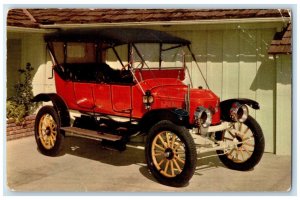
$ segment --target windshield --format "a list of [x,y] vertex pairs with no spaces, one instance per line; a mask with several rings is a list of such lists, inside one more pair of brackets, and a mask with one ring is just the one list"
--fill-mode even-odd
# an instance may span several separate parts
[[[162,68],[166,69],[167,68],[183,68],[184,65],[183,60],[183,55],[184,55],[182,47],[172,48],[175,45],[163,44],[165,45],[157,44],[136,44],[134,49],[133,50],[133,59],[135,63],[140,63],[144,61],[144,65],[143,68],[148,68],[153,69]],[[143,66],[141,65],[134,64],[136,65],[132,67],[136,67],[140,68]],[[139,54],[138,52],[140,52],[140,56]]]

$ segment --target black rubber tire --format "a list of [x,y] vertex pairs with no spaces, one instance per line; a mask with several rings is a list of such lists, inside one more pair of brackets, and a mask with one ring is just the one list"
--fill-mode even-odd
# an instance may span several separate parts
[[[246,171],[252,169],[258,164],[262,157],[264,152],[265,144],[264,136],[262,130],[260,126],[255,119],[250,116],[248,116],[248,118],[243,124],[247,126],[252,132],[252,134],[254,138],[254,149],[252,155],[245,161],[240,163],[236,162],[235,162],[231,159],[228,158],[227,155],[219,155],[219,157],[222,163],[226,166],[231,169],[242,171]],[[222,149],[217,151],[218,155],[223,153]]]
[[[153,176],[161,183],[170,186],[177,187],[181,187],[186,185],[192,177],[195,171],[196,166],[197,162],[197,156],[196,149],[194,141],[192,137],[186,128],[182,126],[179,126],[167,120],[164,120],[157,123],[149,130],[146,142],[145,151],[146,161],[149,169]],[[155,166],[152,157],[151,151],[151,147],[155,137],[162,131],[169,131],[176,135],[180,139],[184,145],[185,151],[185,163],[181,172],[174,177],[168,177],[160,173],[160,172]]]
[[[38,148],[41,153],[48,156],[57,156],[61,150],[63,146],[64,136],[61,131],[60,128],[60,122],[59,117],[56,111],[53,107],[54,106],[45,106],[41,108],[37,114],[35,121],[35,128],[34,133],[35,131],[35,137]],[[57,134],[56,135],[54,144],[52,148],[48,149],[44,146],[39,135],[39,124],[42,117],[47,114],[51,115],[54,120],[56,124],[56,130]]]

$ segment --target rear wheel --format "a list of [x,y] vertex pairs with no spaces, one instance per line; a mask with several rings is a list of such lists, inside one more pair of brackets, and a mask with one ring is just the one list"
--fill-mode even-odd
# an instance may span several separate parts
[[233,147],[226,151],[218,150],[217,153],[220,154],[219,157],[223,164],[229,168],[244,171],[252,169],[260,161],[264,151],[265,143],[263,134],[261,128],[257,122],[249,115],[248,118],[243,124],[238,122],[233,125],[233,127],[225,131],[223,137],[223,141],[227,143]]
[[148,167],[155,178],[160,182],[167,185],[178,187],[186,185],[193,175],[196,167],[197,158],[195,145],[193,139],[187,129],[181,126],[177,126],[177,125],[167,120],[164,120],[154,125],[150,130],[147,138],[146,145],[145,153]]
[[57,113],[55,109],[51,106],[43,106],[39,111],[36,117],[35,124],[35,138],[39,149],[42,154],[49,156],[54,156],[58,154],[62,147],[63,143],[64,136],[61,134],[60,129],[60,121]]

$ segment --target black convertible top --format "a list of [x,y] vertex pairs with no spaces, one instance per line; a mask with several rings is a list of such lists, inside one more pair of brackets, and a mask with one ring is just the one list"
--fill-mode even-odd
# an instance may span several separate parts
[[148,29],[136,28],[116,28],[94,29],[82,29],[84,28],[79,29],[75,28],[77,29],[61,30],[54,33],[48,34],[45,36],[45,40],[48,41],[74,42],[93,42],[106,43],[116,45],[131,43],[156,43],[175,44],[179,44],[186,45],[190,44],[190,41],[161,31]]

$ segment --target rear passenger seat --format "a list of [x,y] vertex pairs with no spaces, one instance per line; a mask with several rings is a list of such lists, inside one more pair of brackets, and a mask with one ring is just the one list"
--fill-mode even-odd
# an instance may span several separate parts
[[64,69],[64,73],[65,79],[74,81],[85,82],[94,82],[101,83],[99,82],[112,83],[133,83],[133,81],[132,77],[126,78],[122,78],[120,75],[120,70],[115,70],[105,63],[67,63],[63,65]]

